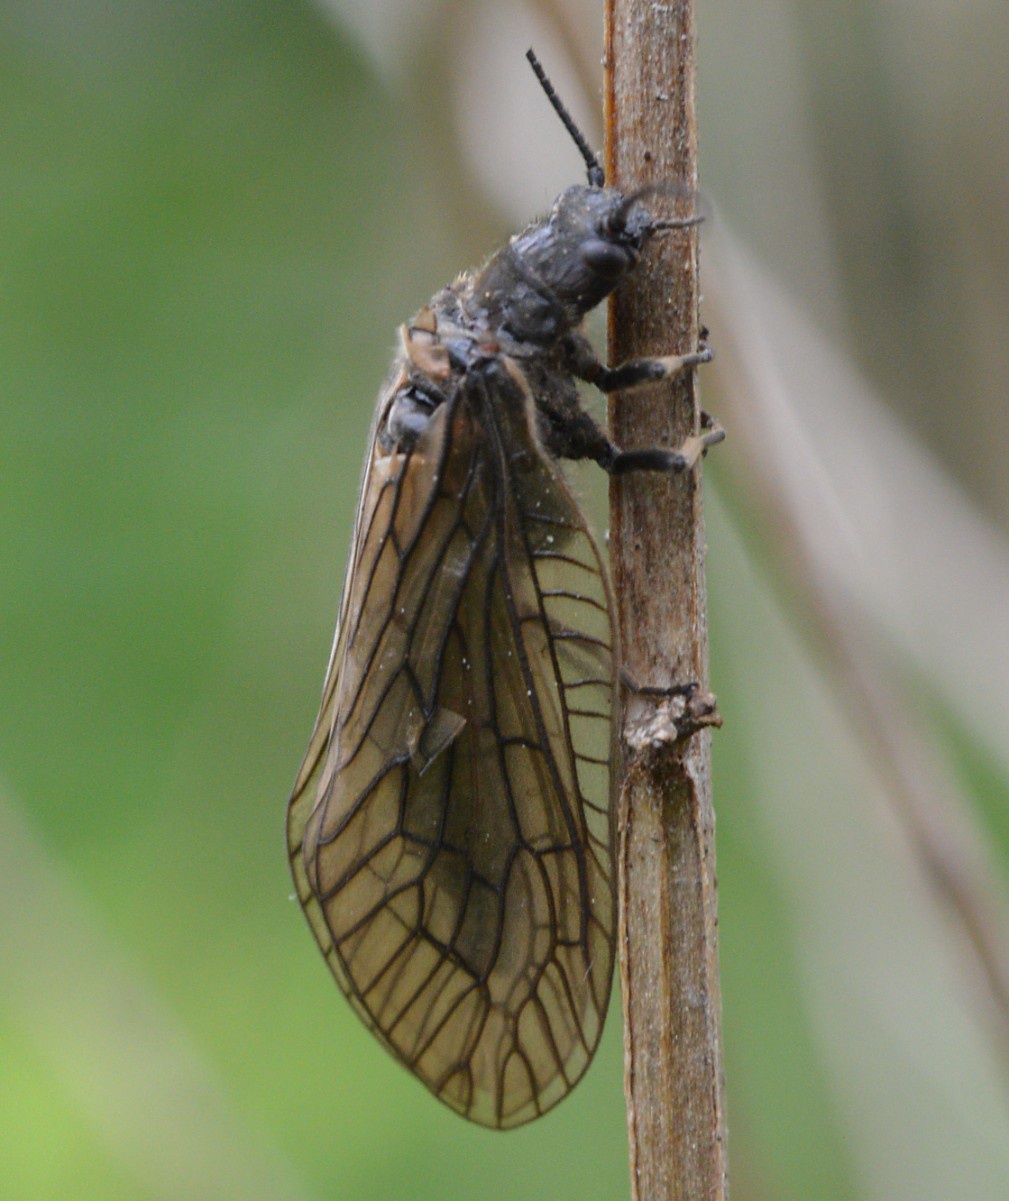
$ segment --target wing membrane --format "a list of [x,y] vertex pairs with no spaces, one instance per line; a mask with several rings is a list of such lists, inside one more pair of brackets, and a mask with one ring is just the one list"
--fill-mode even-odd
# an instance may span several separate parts
[[366,1024],[445,1102],[474,1121],[497,1127],[516,1126],[553,1106],[583,1074],[599,1040],[610,988],[615,917],[610,791],[612,667],[609,603],[598,553],[560,471],[538,448],[531,397],[518,372],[500,360],[468,375],[410,451],[387,453],[375,441],[358,517],[358,531],[320,716],[289,809],[289,845],[298,894],[333,973]]

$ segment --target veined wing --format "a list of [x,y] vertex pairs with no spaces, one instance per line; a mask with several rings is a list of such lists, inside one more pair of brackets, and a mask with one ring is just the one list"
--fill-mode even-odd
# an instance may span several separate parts
[[472,370],[410,451],[385,453],[376,441],[364,486],[351,571],[320,718],[289,809],[289,846],[298,894],[331,970],[360,1015],[393,1053],[445,1102],[470,1119],[492,1127],[516,1126],[548,1110],[584,1073],[600,1037],[611,984],[615,921],[610,784],[613,673],[609,601],[598,553],[558,467],[539,449],[532,398],[515,366],[500,358]]

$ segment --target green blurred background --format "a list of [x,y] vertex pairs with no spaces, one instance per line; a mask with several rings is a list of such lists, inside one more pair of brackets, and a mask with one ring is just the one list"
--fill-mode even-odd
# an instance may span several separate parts
[[[545,1120],[501,1137],[469,1126],[436,1103],[365,1034],[332,984],[291,893],[282,837],[285,801],[310,731],[332,633],[366,432],[399,320],[579,174],[520,58],[529,40],[558,62],[566,46],[592,78],[602,31],[597,5],[318,5],[281,0],[119,4],[0,0],[0,713],[0,1198],[120,1201],[152,1198],[615,1199],[627,1195],[619,1022],[613,1015],[595,1066],[571,1098]],[[1001,1051],[921,872],[864,775],[864,759],[770,596],[716,463],[709,525],[714,684],[728,725],[715,740],[723,983],[733,1196],[740,1201],[999,1198],[1009,1195],[1009,1089]],[[1009,516],[1004,480],[1009,146],[1004,61],[1009,19],[999,6],[748,4],[700,0],[702,178],[718,209],[943,458],[1003,537]],[[997,863],[1009,844],[1005,765],[945,716],[949,763],[970,789]],[[527,94],[537,125],[493,138],[514,113],[493,91],[498,72]],[[516,197],[497,193],[467,149],[476,127]],[[533,165],[535,140],[554,169],[548,179]],[[504,19],[517,51],[486,33]]]

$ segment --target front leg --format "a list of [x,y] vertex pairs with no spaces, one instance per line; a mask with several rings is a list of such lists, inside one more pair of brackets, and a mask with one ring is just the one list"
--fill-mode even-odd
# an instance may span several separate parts
[[580,334],[570,335],[567,343],[568,365],[573,374],[596,387],[604,393],[635,388],[645,384],[674,377],[689,368],[711,361],[713,357],[712,349],[702,345],[697,351],[682,355],[635,359],[611,369],[601,362],[590,342]]

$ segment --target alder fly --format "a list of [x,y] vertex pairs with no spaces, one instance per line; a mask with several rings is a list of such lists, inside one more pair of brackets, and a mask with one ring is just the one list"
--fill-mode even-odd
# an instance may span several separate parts
[[399,330],[399,348],[377,402],[337,629],[316,726],[290,801],[287,840],[297,894],[331,971],[366,1025],[436,1096],[465,1117],[489,1127],[512,1128],[550,1110],[582,1077],[598,1045],[611,988],[617,919],[614,880],[615,630],[604,562],[558,461],[592,459],[609,473],[682,471],[724,435],[711,427],[679,448],[619,449],[580,404],[576,379],[608,392],[671,376],[711,357],[708,350],[605,367],[579,329],[583,320],[636,267],[643,249],[657,233],[697,221],[656,219],[642,203],[643,194],[605,187],[604,171],[530,52],[531,66],[585,161],[589,182],[565,189],[548,215],[516,235],[480,269],[460,276]]

